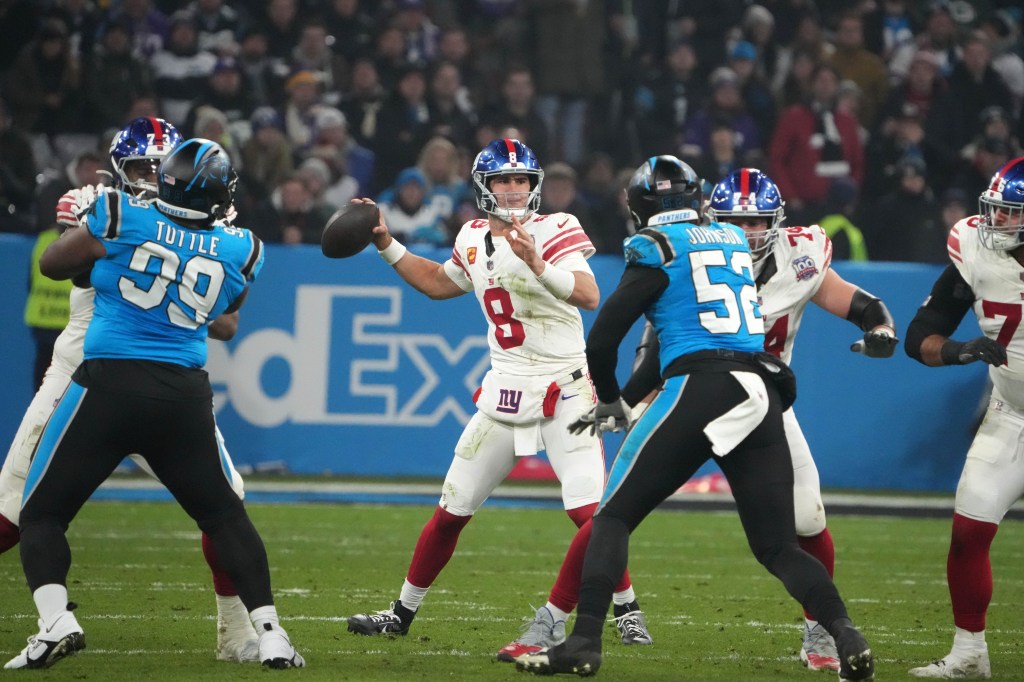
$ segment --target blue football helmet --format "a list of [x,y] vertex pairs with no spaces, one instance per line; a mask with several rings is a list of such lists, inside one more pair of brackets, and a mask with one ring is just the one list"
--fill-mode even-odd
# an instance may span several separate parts
[[[493,140],[478,153],[474,162],[472,176],[478,209],[507,222],[514,217],[521,219],[538,211],[541,200],[541,189],[544,173],[533,151],[519,140],[506,138]],[[524,207],[500,206],[498,198],[490,191],[489,180],[496,176],[506,174],[521,174],[529,176],[530,190]],[[509,196],[521,196],[517,194]]]
[[163,159],[158,170],[158,197],[156,203],[159,210],[172,218],[192,220],[207,223],[223,219],[232,203],[237,177],[227,153],[218,143],[202,138],[193,138],[184,142]]
[[163,119],[151,117],[140,117],[133,120],[113,138],[110,148],[110,160],[115,173],[114,183],[116,188],[138,194],[158,192],[156,185],[143,180],[130,181],[125,168],[134,162],[149,163],[155,172],[161,160],[179,145],[183,138],[175,127]]
[[979,234],[982,244],[989,249],[998,250],[1011,250],[1024,243],[1024,156],[1009,162],[993,176],[988,188],[979,197]]
[[626,189],[627,203],[637,230],[651,226],[685,222],[700,223],[703,213],[703,183],[691,166],[669,154],[648,158],[634,173]]
[[734,223],[743,218],[764,218],[768,221],[765,230],[745,230],[748,241],[754,260],[762,258],[771,248],[778,236],[778,231],[785,218],[783,200],[777,186],[768,175],[755,168],[740,168],[728,174],[713,188],[707,212],[709,218],[716,222]]

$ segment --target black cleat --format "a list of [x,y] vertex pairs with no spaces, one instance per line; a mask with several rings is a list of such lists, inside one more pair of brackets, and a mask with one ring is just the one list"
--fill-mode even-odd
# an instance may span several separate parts
[[601,665],[602,659],[600,641],[572,635],[562,644],[530,654],[526,654],[516,659],[517,670],[529,672],[538,675],[573,674],[582,677],[588,677],[596,674]]
[[836,639],[836,646],[838,651],[840,665],[839,680],[855,680],[859,681],[872,680],[874,676],[874,665],[872,652],[864,636],[852,625],[842,626],[840,635]]
[[347,618],[347,631],[355,633],[370,636],[382,634],[395,635],[407,635],[414,613],[403,606],[399,599],[391,604],[389,609],[370,614],[358,614]]

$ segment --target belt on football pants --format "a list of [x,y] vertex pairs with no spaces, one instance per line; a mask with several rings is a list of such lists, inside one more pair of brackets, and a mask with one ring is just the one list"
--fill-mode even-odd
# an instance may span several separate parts
[[560,386],[566,384],[579,380],[587,374],[587,370],[585,367],[576,370],[570,374],[560,379],[556,380],[556,384]]

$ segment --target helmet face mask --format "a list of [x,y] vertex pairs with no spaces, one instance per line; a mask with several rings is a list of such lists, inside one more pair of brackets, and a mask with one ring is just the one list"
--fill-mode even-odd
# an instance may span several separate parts
[[[778,236],[778,231],[785,219],[783,200],[777,186],[766,174],[755,168],[742,168],[728,174],[713,189],[707,213],[712,221],[736,224],[744,228],[750,249],[755,261],[759,260],[769,253]],[[764,219],[763,229],[743,226],[753,219]]]
[[1024,156],[1010,162],[994,175],[988,189],[979,196],[979,217],[978,228],[981,242],[987,249],[1007,251],[1012,250],[1024,244]]
[[160,211],[173,218],[208,223],[224,218],[232,203],[237,177],[226,151],[217,143],[201,138],[193,138],[183,143],[161,162],[158,172],[158,193],[157,206]]
[[[521,220],[539,211],[544,173],[532,150],[518,140],[507,138],[494,140],[482,149],[474,161],[472,178],[478,209],[509,223],[513,217]],[[529,191],[493,192],[493,181],[497,178],[509,179],[514,185],[516,176],[525,176],[529,184]]]
[[139,195],[157,193],[157,186],[143,174],[138,173],[139,167],[138,162],[151,161],[154,168],[181,143],[182,137],[174,126],[163,119],[150,117],[140,117],[133,120],[113,138],[110,148],[110,157],[115,176],[115,187]]
[[637,229],[658,225],[683,222],[700,222],[703,216],[703,197],[702,182],[691,167],[674,156],[663,155],[650,158],[636,170],[626,189],[628,207]]

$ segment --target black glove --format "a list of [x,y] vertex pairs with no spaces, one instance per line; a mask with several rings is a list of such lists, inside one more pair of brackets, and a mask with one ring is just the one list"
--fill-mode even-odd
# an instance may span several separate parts
[[965,342],[947,340],[941,348],[940,355],[943,363],[948,365],[967,364],[980,360],[992,366],[998,366],[1007,364],[1007,349],[996,341],[985,336],[981,336]]
[[575,435],[582,434],[588,427],[592,435],[596,435],[597,431],[620,431],[628,428],[631,424],[630,409],[621,397],[610,403],[599,402],[593,408],[569,425],[568,430]]
[[875,330],[865,332],[863,338],[853,343],[850,348],[853,352],[860,353],[868,357],[877,358],[888,358],[892,356],[899,341],[892,331],[885,327],[881,327]]

